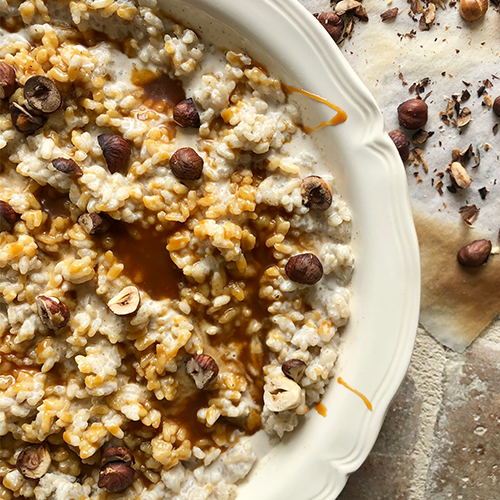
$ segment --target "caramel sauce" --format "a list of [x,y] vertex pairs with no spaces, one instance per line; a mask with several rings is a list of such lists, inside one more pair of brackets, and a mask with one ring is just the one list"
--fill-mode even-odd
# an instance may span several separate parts
[[105,249],[110,249],[118,260],[124,265],[124,274],[130,278],[139,288],[145,291],[155,300],[160,300],[166,298],[177,299],[179,290],[183,285],[185,279],[183,273],[172,261],[166,248],[171,232],[160,233],[153,227],[147,229],[113,220],[109,228],[102,236],[99,243]]
[[326,418],[327,416],[327,409],[325,405],[321,402],[318,402],[315,406],[316,411],[323,417]]
[[43,211],[47,213],[49,222],[57,217],[70,217],[70,209],[71,203],[67,195],[69,194],[61,193],[51,186],[47,184],[47,185],[39,188],[34,194],[41,206]]
[[321,124],[315,127],[309,127],[302,124],[302,130],[307,134],[331,125],[336,125],[345,122],[347,118],[346,112],[339,107],[335,105],[329,101],[317,95],[302,89],[284,84],[282,84],[283,90],[287,96],[294,92],[303,95],[319,102],[325,104],[337,112],[335,116],[329,121],[322,122]]
[[186,98],[181,80],[172,79],[166,74],[159,74],[150,70],[139,70],[134,67],[132,71],[131,83],[137,86],[142,87],[145,93],[145,100],[144,104],[148,107],[154,109],[159,112],[163,112],[167,109],[173,108],[177,103]]
[[361,398],[369,410],[370,411],[372,412],[373,410],[372,404],[370,402],[363,394],[350,386],[340,377],[338,377],[338,383],[342,385],[348,389]]

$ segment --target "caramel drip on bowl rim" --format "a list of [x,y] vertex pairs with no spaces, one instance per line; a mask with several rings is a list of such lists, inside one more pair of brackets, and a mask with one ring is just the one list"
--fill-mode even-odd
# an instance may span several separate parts
[[370,401],[360,392],[350,386],[340,377],[338,377],[338,383],[342,385],[355,394],[361,398],[367,407],[371,412],[373,411],[373,407]]
[[287,95],[293,92],[298,93],[305,96],[310,98],[318,102],[325,104],[337,112],[335,116],[331,120],[323,122],[319,125],[315,127],[310,127],[303,125],[302,128],[306,134],[308,134],[314,131],[319,130],[327,126],[340,124],[346,121],[347,117],[347,113],[342,109],[329,101],[317,95],[302,89],[292,86],[286,84],[282,84],[284,92]]

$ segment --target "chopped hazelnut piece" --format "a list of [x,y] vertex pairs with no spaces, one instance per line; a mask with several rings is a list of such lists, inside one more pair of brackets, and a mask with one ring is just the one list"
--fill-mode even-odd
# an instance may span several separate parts
[[465,267],[478,267],[487,262],[492,248],[492,244],[489,240],[481,239],[482,240],[477,240],[465,246],[458,252],[457,257],[459,264]]
[[44,295],[39,295],[36,299],[38,315],[44,324],[51,330],[55,331],[61,329],[68,323],[70,316],[67,306],[57,298],[48,297]]
[[277,412],[281,412],[295,408],[300,404],[301,398],[301,388],[296,382],[282,375],[271,377],[269,382],[264,385],[264,403],[270,411]]
[[333,12],[323,12],[314,14],[316,18],[325,29],[334,41],[337,42],[341,39],[344,28],[344,23],[340,16]]
[[16,130],[26,135],[31,135],[39,129],[47,122],[47,118],[42,116],[34,116],[25,108],[16,103],[12,103],[9,108],[13,125]]
[[111,311],[117,315],[128,315],[136,312],[139,307],[140,303],[140,297],[139,290],[134,286],[127,286],[118,294],[111,299],[107,304]]
[[133,482],[135,471],[130,465],[122,461],[113,461],[105,464],[101,469],[99,474],[98,487],[103,488],[112,493],[122,491],[129,487]]
[[450,169],[450,176],[459,188],[464,189],[468,188],[472,182],[471,178],[463,166],[458,162],[452,162]]
[[128,448],[124,447],[110,447],[102,453],[101,460],[101,465],[105,465],[110,462],[116,462],[120,461],[125,463],[129,465],[136,463],[135,462],[132,452]]
[[474,223],[478,216],[480,211],[481,210],[476,207],[476,205],[471,205],[473,206],[466,206],[460,207],[459,212],[463,220],[466,224],[470,226]]
[[299,382],[302,378],[305,372],[307,365],[302,360],[296,359],[291,359],[284,362],[282,366],[282,371],[285,376],[295,381],[295,382]]
[[13,228],[17,220],[17,214],[7,202],[0,200],[0,232],[5,231],[10,232]]
[[410,152],[409,146],[409,142],[404,133],[398,130],[393,130],[388,134],[391,139],[394,143],[404,164],[408,160]]
[[27,446],[20,454],[17,459],[16,466],[23,476],[29,479],[39,479],[46,474],[50,467],[51,463],[51,457],[47,446],[40,444]]
[[286,264],[285,271],[290,280],[301,284],[314,285],[323,277],[323,267],[319,259],[313,253],[305,253],[291,257]]
[[301,188],[302,204],[309,208],[323,211],[327,210],[332,204],[332,189],[320,176],[309,176],[301,181]]
[[383,12],[380,16],[382,21],[385,21],[396,18],[398,14],[398,9],[399,8],[395,7]]
[[57,170],[65,174],[81,176],[83,173],[81,169],[77,163],[73,159],[61,158],[57,158],[52,161],[53,167]]
[[102,134],[98,136],[98,143],[101,148],[107,165],[110,172],[113,173],[121,171],[126,165],[131,155],[131,149],[128,141],[119,135]]
[[16,73],[14,68],[4,62],[0,62],[0,99],[7,99],[15,92],[16,86]]
[[92,235],[101,233],[105,231],[107,227],[107,225],[104,220],[99,214],[95,213],[85,213],[78,217],[77,221],[83,228],[88,234]]
[[24,89],[24,96],[28,103],[29,108],[34,111],[39,113],[48,114],[52,113],[59,109],[62,103],[62,97],[55,83],[49,78],[42,76],[33,76],[27,80]]
[[207,354],[200,354],[194,356],[187,361],[186,366],[186,370],[193,380],[197,388],[201,390],[208,386],[209,383],[216,378],[219,372],[219,367],[213,358]]
[[197,180],[201,178],[204,163],[202,158],[191,148],[186,147],[174,152],[170,159],[169,164],[173,173],[178,179],[187,180]]
[[196,128],[200,127],[200,117],[197,109],[194,103],[192,98],[188,98],[179,102],[173,109],[173,118],[176,123],[180,126],[184,128],[191,127]]

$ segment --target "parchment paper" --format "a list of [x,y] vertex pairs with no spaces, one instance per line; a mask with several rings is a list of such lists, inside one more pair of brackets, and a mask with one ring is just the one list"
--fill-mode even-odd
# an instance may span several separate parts
[[[438,7],[435,20],[428,31],[419,31],[418,15],[409,15],[410,5],[402,0],[386,2],[363,0],[369,19],[368,23],[356,22],[351,37],[342,44],[341,50],[355,71],[371,92],[380,106],[388,131],[399,128],[397,117],[397,105],[417,95],[411,85],[423,81],[420,95],[429,105],[429,120],[424,130],[435,133],[422,145],[410,145],[424,150],[422,155],[427,164],[427,173],[423,164],[407,163],[406,168],[412,207],[420,245],[422,269],[422,293],[420,322],[432,335],[446,346],[461,352],[473,341],[500,311],[500,256],[492,255],[486,264],[475,270],[466,270],[457,264],[456,255],[460,248],[476,239],[489,239],[497,248],[500,225],[500,201],[496,175],[499,167],[498,137],[492,129],[500,120],[483,101],[494,100],[500,93],[499,27],[500,14],[491,2],[484,19],[472,23],[464,21],[459,15],[458,4],[448,4],[445,9]],[[473,181],[469,188],[452,193],[447,188],[451,183],[446,169],[451,162],[453,149],[466,150],[471,143],[475,153],[465,167]],[[453,94],[461,96],[466,89],[471,97],[459,107],[468,107],[472,113],[471,123],[460,129],[441,120],[440,113],[446,111],[448,101]],[[466,225],[459,214],[459,207],[474,204],[481,210],[473,228]],[[299,0],[310,12],[331,11],[330,2],[323,0]],[[400,12],[395,19],[383,22],[379,14],[397,6]],[[487,188],[486,200],[481,197],[479,188]],[[438,192],[439,180],[444,184]],[[458,118],[454,109],[453,118]]]

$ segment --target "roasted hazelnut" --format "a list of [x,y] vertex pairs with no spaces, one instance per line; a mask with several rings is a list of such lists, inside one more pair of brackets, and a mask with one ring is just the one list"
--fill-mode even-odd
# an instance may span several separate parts
[[99,474],[98,487],[103,488],[112,493],[122,491],[129,487],[133,482],[135,471],[130,465],[122,461],[108,462],[102,467]]
[[499,117],[500,117],[500,96],[496,97],[493,103],[493,110],[496,116]]
[[401,158],[404,164],[408,160],[410,152],[409,142],[404,133],[398,130],[394,130],[389,132],[389,136],[394,143]]
[[332,203],[332,189],[320,176],[309,176],[301,181],[301,188],[302,204],[309,208],[324,211],[330,207]]
[[78,217],[77,221],[83,228],[87,233],[91,235],[98,234],[103,232],[107,229],[107,225],[105,221],[99,214],[95,213],[85,213]]
[[460,249],[457,255],[457,259],[460,265],[467,267],[478,267],[484,264],[488,260],[492,247],[492,243],[488,240],[482,239],[480,240],[476,240]]
[[119,293],[110,300],[107,304],[109,308],[114,314],[122,316],[123,315],[128,315],[136,312],[139,307],[140,303],[140,294],[138,289],[134,286],[127,286]]
[[135,464],[135,461],[132,452],[128,448],[122,447],[110,447],[102,453],[101,460],[101,465],[105,465],[110,462],[123,462],[129,465]]
[[4,62],[0,62],[0,99],[7,99],[15,92],[16,86],[16,73],[14,68]]
[[102,134],[98,136],[98,143],[101,148],[107,165],[110,172],[113,173],[121,171],[126,165],[131,155],[131,149],[128,141],[119,135]]
[[38,315],[44,324],[51,330],[58,330],[64,327],[68,323],[70,315],[69,311],[66,305],[57,298],[48,297],[40,294],[36,299]]
[[300,404],[301,398],[301,387],[294,381],[282,375],[278,375],[271,378],[264,386],[264,394],[263,399],[265,404],[270,411],[277,412],[286,411],[295,408]]
[[454,182],[457,188],[465,189],[469,187],[472,182],[471,178],[463,166],[458,162],[452,162],[449,172],[451,178]]
[[315,17],[326,30],[331,37],[335,42],[339,42],[343,32],[344,28],[344,23],[342,19],[336,13],[332,12],[322,12],[318,14],[314,14]]
[[54,112],[59,109],[62,103],[61,95],[55,83],[49,78],[42,76],[33,76],[27,80],[24,89],[24,96],[30,109],[38,113],[49,114]]
[[186,371],[192,378],[197,388],[201,390],[205,388],[210,382],[216,378],[219,372],[219,367],[213,358],[207,354],[200,354],[192,357],[186,362]]
[[204,163],[202,158],[190,147],[185,147],[174,152],[170,159],[169,164],[173,173],[178,179],[187,180],[196,180],[201,178]]
[[0,200],[0,232],[6,231],[10,232],[13,228],[17,220],[17,214],[7,202]]
[[173,109],[173,118],[176,123],[180,126],[184,128],[191,127],[196,128],[200,128],[200,117],[197,109],[194,103],[192,98],[188,98],[179,102]]
[[408,129],[418,129],[424,127],[427,122],[428,116],[428,106],[422,99],[414,98],[406,101],[398,107],[398,119],[400,125]]
[[12,103],[9,108],[13,125],[16,130],[26,135],[32,134],[43,126],[46,122],[48,118],[41,116],[35,116],[30,113],[26,108],[16,103]]
[[34,444],[26,447],[19,455],[17,459],[16,466],[17,468],[23,476],[29,479],[39,479],[46,474],[50,467],[51,463],[51,457],[47,446],[40,444]]
[[302,378],[305,372],[307,365],[302,360],[296,359],[289,359],[283,363],[281,368],[284,375],[289,378],[295,381],[295,382],[299,382]]
[[73,159],[61,158],[57,158],[52,161],[53,167],[60,172],[70,175],[82,176],[83,172],[77,163]]
[[459,12],[462,18],[467,21],[474,21],[479,19],[483,17],[488,9],[488,0],[460,0],[459,5]]
[[285,271],[290,280],[301,284],[314,285],[323,277],[323,267],[319,259],[313,253],[304,253],[291,257],[288,261],[285,267]]

